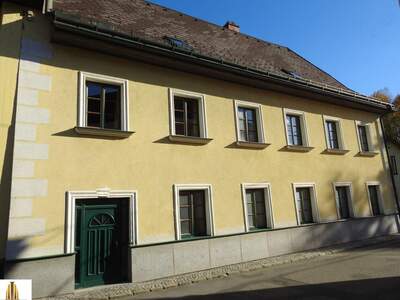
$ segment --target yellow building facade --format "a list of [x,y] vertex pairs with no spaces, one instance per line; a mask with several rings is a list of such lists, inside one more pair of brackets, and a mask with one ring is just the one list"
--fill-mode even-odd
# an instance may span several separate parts
[[[68,45],[61,33],[54,33],[51,18],[37,10],[4,1],[2,8],[0,39],[0,99],[3,108],[1,112],[1,153],[5,159],[2,164],[2,206],[1,243],[0,253],[5,261],[5,277],[32,277],[36,297],[72,292],[76,288],[113,282],[113,280],[90,280],[90,265],[85,275],[74,267],[84,258],[74,255],[90,244],[91,234],[103,244],[102,233],[118,229],[122,240],[106,235],[112,248],[119,243],[126,268],[121,278],[114,280],[138,282],[196,271],[395,232],[397,210],[379,116],[391,108],[372,99],[360,105],[339,104],[275,90],[203,75],[137,60]],[[121,101],[119,108],[121,122],[119,130],[102,130],[88,125],[90,108],[87,104],[91,95],[87,83],[109,84],[118,88]],[[181,98],[188,108],[192,100],[196,102],[198,136],[190,137],[178,133],[178,102]],[[185,234],[183,198],[186,190],[192,202],[201,196],[204,221],[189,216],[192,231],[189,238]],[[340,190],[346,194],[348,216],[344,217],[341,209]],[[332,148],[329,129],[331,125],[336,129],[337,147]],[[198,237],[193,228],[202,222],[204,227]],[[80,215],[91,216],[93,209],[99,209],[99,213],[89,220]],[[81,220],[89,222],[86,229],[80,232]],[[256,212],[259,204],[262,209],[260,224]],[[364,126],[366,138],[361,137],[359,126]],[[256,141],[245,140],[252,134],[257,135]],[[303,200],[308,199],[308,216]],[[363,152],[363,141],[367,143],[368,150]],[[248,129],[256,123],[254,132]]]

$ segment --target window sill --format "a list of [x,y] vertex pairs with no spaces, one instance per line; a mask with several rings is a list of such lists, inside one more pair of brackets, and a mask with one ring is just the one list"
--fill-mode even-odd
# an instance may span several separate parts
[[327,148],[324,152],[329,154],[333,154],[342,155],[346,154],[351,151],[350,150],[342,149],[336,149]]
[[168,139],[172,142],[184,143],[191,144],[196,144],[203,145],[207,144],[213,140],[214,139],[209,138],[195,137],[188,136],[174,135],[169,135]]
[[360,156],[371,157],[375,156],[379,154],[379,152],[371,151],[363,152],[365,151],[361,151],[357,154]]
[[119,138],[127,138],[135,132],[131,131],[126,131],[110,129],[99,128],[89,127],[75,127],[74,130],[79,134],[85,135],[100,136],[110,137]]
[[309,152],[315,148],[313,147],[305,146],[291,145],[287,145],[285,148],[286,150],[296,152]]
[[245,148],[249,148],[264,149],[270,145],[270,143],[253,142],[241,141],[236,141],[236,145],[239,147]]

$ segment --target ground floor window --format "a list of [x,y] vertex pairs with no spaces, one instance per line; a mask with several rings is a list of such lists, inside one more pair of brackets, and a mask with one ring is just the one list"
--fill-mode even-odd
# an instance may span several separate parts
[[267,183],[254,183],[252,184],[248,183],[246,184],[242,184],[243,201],[245,218],[245,225],[246,231],[248,231],[260,229],[273,228],[273,218],[271,200],[270,185]]
[[351,218],[355,215],[353,215],[352,199],[351,187],[351,183],[335,183],[334,186],[335,190],[335,194],[337,209],[338,219],[346,219]]
[[192,238],[207,236],[212,236],[214,231],[213,226],[211,189],[211,185],[191,185],[183,184],[174,186],[175,208],[176,237],[178,240]]
[[314,184],[304,184],[294,184],[295,201],[296,209],[298,224],[301,225],[306,224],[317,223],[319,218],[318,217],[318,209],[317,211],[315,192]]
[[380,189],[379,185],[375,184],[367,184],[368,190],[369,199],[371,208],[371,212],[373,216],[382,215],[383,213],[383,208],[380,199]]
[[180,216],[180,220],[181,238],[188,238],[198,236],[207,236],[206,224],[205,203],[205,190],[184,190],[179,192]]

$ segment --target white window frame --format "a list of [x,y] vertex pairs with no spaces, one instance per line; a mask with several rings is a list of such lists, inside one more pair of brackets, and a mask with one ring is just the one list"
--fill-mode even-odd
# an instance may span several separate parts
[[177,96],[187,98],[194,99],[198,101],[199,123],[200,138],[208,138],[207,125],[207,120],[205,95],[188,91],[169,88],[169,110],[170,120],[170,135],[176,136],[175,121],[175,114],[174,97]]
[[329,149],[335,150],[337,148],[330,148],[329,141],[329,136],[327,124],[327,121],[335,122],[336,126],[336,130],[338,141],[339,146],[338,150],[345,150],[346,146],[344,140],[342,124],[342,120],[340,118],[323,115],[323,120],[325,132],[326,147]]
[[347,189],[347,195],[349,211],[350,218],[356,218],[355,211],[354,213],[353,196],[353,191],[352,182],[333,182],[333,191],[335,199],[336,205],[337,215],[337,219],[340,220],[340,219],[339,198],[336,189],[338,187],[346,187]]
[[176,240],[181,240],[180,214],[180,204],[179,193],[180,191],[195,190],[205,190],[205,199],[206,221],[207,236],[214,236],[215,233],[214,220],[212,193],[212,186],[209,184],[174,184],[173,188],[174,190],[174,205],[175,227],[175,236]]
[[365,184],[367,193],[369,206],[370,210],[370,216],[374,216],[373,214],[369,189],[368,187],[371,186],[377,186],[378,196],[378,202],[379,208],[382,213],[382,215],[386,215],[385,207],[382,192],[382,187],[380,182],[378,181],[367,181]]
[[274,220],[272,202],[271,184],[269,183],[242,183],[241,186],[242,194],[242,198],[244,210],[244,215],[245,231],[248,232],[250,231],[248,221],[248,217],[246,195],[246,190],[249,189],[263,189],[264,191],[265,208],[266,212],[267,224],[268,229],[274,229]]
[[257,131],[258,139],[257,143],[265,143],[265,137],[264,126],[262,110],[262,105],[260,104],[255,103],[246,101],[238,100],[234,100],[235,125],[236,127],[236,140],[239,142],[247,143],[251,143],[253,142],[242,140],[240,138],[239,115],[238,112],[239,107],[254,109],[256,112]]
[[293,194],[295,206],[297,223],[298,226],[302,226],[309,225],[307,224],[301,224],[300,220],[300,216],[299,216],[297,203],[296,196],[296,189],[299,188],[309,188],[311,189],[310,193],[311,199],[312,211],[314,223],[313,224],[320,223],[320,218],[318,206],[317,202],[316,185],[315,183],[311,182],[309,183],[292,183]]
[[121,198],[129,200],[129,243],[132,245],[137,245],[139,233],[138,224],[138,200],[137,191],[133,190],[111,190],[107,188],[100,188],[96,190],[78,191],[66,191],[66,222],[64,248],[64,252],[67,254],[75,252],[75,230],[76,200],[82,199],[95,200],[102,198],[112,199],[115,198]]
[[358,128],[359,124],[361,126],[365,126],[366,128],[367,137],[368,147],[368,152],[375,152],[375,148],[372,142],[372,129],[373,123],[371,123],[360,121],[355,121],[355,125],[359,150],[360,153],[364,153],[366,152],[362,150],[360,137]]
[[[307,123],[306,116],[305,112],[303,111],[296,110],[284,108],[283,109],[285,134],[286,138],[286,142],[288,146],[292,146],[297,147],[295,146],[306,147],[310,147],[310,140]],[[302,145],[295,145],[289,144],[289,140],[287,122],[287,117],[288,113],[290,115],[295,115],[300,117],[300,121],[302,137]]]
[[107,84],[117,85],[121,87],[121,127],[120,131],[129,131],[129,105],[128,80],[97,74],[85,72],[79,72],[79,100],[78,123],[78,127],[87,127],[87,93],[86,82],[89,81]]

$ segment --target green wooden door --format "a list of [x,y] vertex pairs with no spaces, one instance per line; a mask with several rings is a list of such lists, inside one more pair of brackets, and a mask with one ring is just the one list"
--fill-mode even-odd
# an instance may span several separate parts
[[76,254],[76,286],[79,288],[118,282],[122,281],[125,273],[123,266],[124,258],[126,257],[123,253],[126,243],[123,235],[127,231],[122,228],[124,226],[122,210],[119,201],[108,202],[105,204],[95,200],[79,201],[76,206]]

